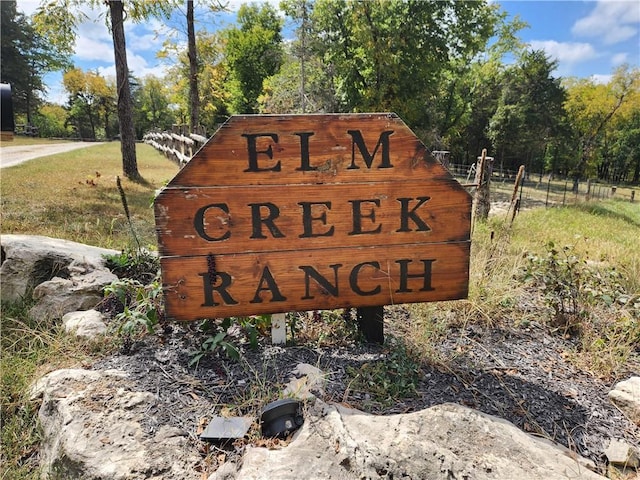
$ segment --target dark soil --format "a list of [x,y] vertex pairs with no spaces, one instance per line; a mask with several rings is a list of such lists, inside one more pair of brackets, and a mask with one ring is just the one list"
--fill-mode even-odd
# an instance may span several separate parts
[[[393,340],[402,338],[401,327],[411,320],[409,311],[401,306],[385,307],[385,345],[368,344],[354,339],[353,330],[344,328],[326,340],[310,339],[300,332],[296,339],[299,344],[283,347],[270,345],[266,337],[261,338],[257,349],[252,349],[245,342],[240,360],[231,360],[219,350],[203,357],[199,363],[190,365],[194,353],[211,334],[202,332],[198,323],[166,324],[160,333],[146,336],[125,345],[119,353],[99,361],[94,368],[115,368],[127,371],[138,389],[155,393],[160,400],[149,414],[146,427],[150,432],[165,424],[182,428],[204,452],[208,451],[198,439],[198,429],[224,408],[236,415],[250,415],[255,418],[265,404],[278,398],[278,394],[293,376],[291,372],[299,362],[316,366],[326,373],[326,388],[321,398],[328,402],[338,402],[379,415],[411,412],[446,402],[458,403],[507,420],[527,432],[553,440],[594,461],[602,474],[606,471],[606,458],[603,453],[610,439],[619,438],[640,448],[640,429],[626,418],[608,401],[607,394],[616,382],[602,380],[579,369],[565,358],[573,347],[572,340],[553,334],[543,325],[532,324],[525,328],[501,326],[451,326],[441,342],[436,346],[438,357],[448,360],[414,365],[410,357],[394,356]],[[395,382],[407,386],[399,397],[383,399],[361,387],[354,380],[354,373],[367,371],[380,362],[380,372],[399,366],[393,377]],[[618,381],[638,373],[640,369],[636,362]],[[308,317],[298,314],[297,325],[309,322]],[[407,378],[403,378],[402,367],[406,367]],[[243,447],[236,442],[236,453]]]

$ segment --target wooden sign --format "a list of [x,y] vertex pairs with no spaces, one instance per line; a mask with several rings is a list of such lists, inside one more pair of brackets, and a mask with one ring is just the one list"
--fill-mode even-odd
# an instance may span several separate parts
[[307,115],[232,116],[158,195],[154,204],[167,317],[183,320],[347,307],[360,307],[466,298],[468,291],[471,197],[395,114],[331,114]]

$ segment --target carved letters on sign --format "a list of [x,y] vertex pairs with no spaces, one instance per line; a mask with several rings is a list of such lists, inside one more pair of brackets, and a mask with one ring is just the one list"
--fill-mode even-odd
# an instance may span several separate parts
[[167,315],[185,320],[265,313],[457,299],[466,297],[468,288],[471,201],[469,196],[397,116],[390,114],[232,116],[158,195],[155,206]]

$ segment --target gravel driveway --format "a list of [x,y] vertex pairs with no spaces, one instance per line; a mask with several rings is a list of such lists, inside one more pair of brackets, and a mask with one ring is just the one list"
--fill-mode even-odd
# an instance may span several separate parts
[[62,153],[81,148],[87,148],[93,146],[102,144],[102,142],[71,142],[69,143],[58,143],[10,146],[2,146],[0,149],[0,168],[10,167],[36,158]]

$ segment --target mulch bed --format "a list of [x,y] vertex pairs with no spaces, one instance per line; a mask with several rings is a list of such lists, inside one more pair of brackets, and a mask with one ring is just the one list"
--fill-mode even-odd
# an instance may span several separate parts
[[[411,412],[446,402],[458,403],[507,420],[529,433],[553,440],[594,461],[602,474],[606,472],[606,458],[603,452],[611,438],[624,439],[630,444],[640,448],[640,428],[628,420],[606,397],[615,382],[605,381],[579,369],[567,360],[566,353],[572,349],[571,340],[550,333],[546,327],[532,323],[526,328],[472,325],[452,327],[437,348],[448,361],[420,364],[413,394],[390,402],[377,402],[365,391],[353,389],[351,372],[371,363],[384,361],[390,354],[388,346],[341,340],[327,346],[319,346],[318,342],[284,347],[270,345],[264,337],[256,350],[245,347],[240,360],[232,360],[223,355],[206,355],[196,366],[189,363],[204,338],[196,323],[172,324],[161,333],[145,336],[113,355],[98,361],[93,367],[99,369],[116,368],[128,372],[137,389],[154,393],[159,398],[145,425],[150,433],[163,424],[182,428],[204,452],[197,430],[225,407],[235,415],[256,415],[267,400],[273,400],[292,377],[292,371],[299,362],[316,366],[326,373],[327,384],[322,400],[341,403],[380,415]],[[396,334],[396,325],[411,321],[410,313],[401,306],[385,307],[385,334],[389,339]]]

